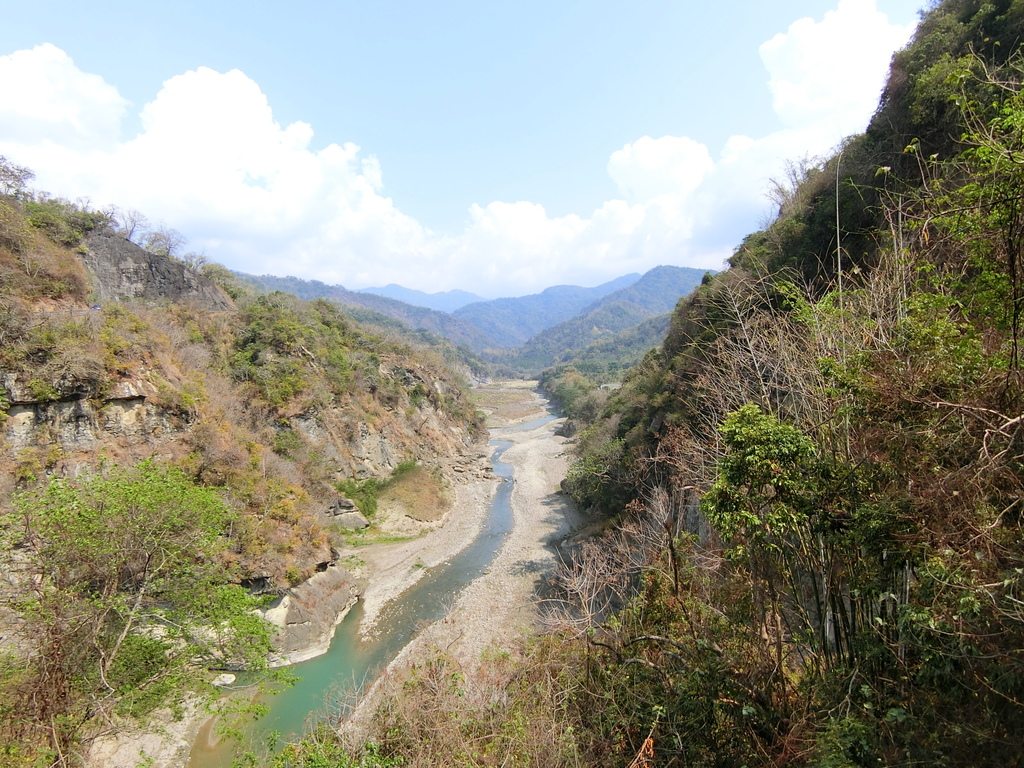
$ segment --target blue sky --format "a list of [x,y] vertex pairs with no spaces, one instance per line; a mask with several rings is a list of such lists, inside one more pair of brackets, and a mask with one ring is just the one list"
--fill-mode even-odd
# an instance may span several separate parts
[[715,268],[765,215],[764,187],[790,157],[827,152],[846,135],[862,130],[874,109],[891,53],[907,41],[920,0],[789,0],[744,4],[643,0],[629,2],[291,2],[55,2],[10,6],[0,27],[0,153],[37,171],[37,186],[58,194],[133,208],[185,234],[191,248],[243,272],[299,275],[357,288],[394,282],[428,291],[460,288],[491,296],[531,293],[555,283],[593,284],[662,263]]

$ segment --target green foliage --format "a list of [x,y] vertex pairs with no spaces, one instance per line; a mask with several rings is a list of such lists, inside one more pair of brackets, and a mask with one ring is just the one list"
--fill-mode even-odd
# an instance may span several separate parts
[[570,465],[565,482],[566,489],[577,503],[585,509],[596,508],[607,512],[616,508],[616,502],[621,503],[621,497],[617,496],[613,473],[618,465],[622,463],[625,445],[621,439],[613,439],[604,442]]
[[269,765],[269,768],[397,768],[406,764],[401,757],[386,757],[381,754],[379,749],[374,743],[368,743],[360,750],[354,754],[343,745],[334,732],[322,726],[298,742],[286,746]]
[[383,483],[380,479],[371,477],[363,480],[349,479],[340,481],[335,485],[338,491],[354,501],[362,513],[368,517],[375,515],[377,510],[377,502]]
[[727,416],[720,427],[726,451],[719,465],[718,477],[701,503],[710,521],[728,541],[742,534],[746,540],[763,542],[769,537],[785,537],[806,524],[808,515],[808,496],[811,489],[814,446],[806,436],[751,404]]
[[297,431],[289,426],[276,431],[274,436],[273,447],[274,452],[283,456],[290,456],[302,446],[302,440]]
[[90,211],[85,207],[60,198],[53,199],[42,196],[25,201],[24,206],[28,224],[42,231],[55,243],[66,246],[77,246],[88,233],[108,224],[108,218],[102,213]]
[[[243,328],[238,335],[230,361],[232,376],[239,381],[251,382],[262,399],[273,406],[281,406],[302,397],[312,398],[320,381],[328,386],[328,397],[339,398],[349,393],[360,365],[354,362],[355,357],[365,366],[373,364],[360,349],[360,336],[335,306],[322,299],[306,305],[278,293],[258,297],[244,307],[242,315]],[[362,368],[363,375],[376,376],[372,369]]]
[[340,481],[335,485],[339,492],[356,502],[360,511],[369,518],[376,514],[378,506],[378,500],[382,493],[399,482],[418,468],[418,464],[414,459],[398,463],[390,477],[383,479],[372,477],[360,480],[354,478]]
[[[28,539],[34,543],[25,553],[32,580],[16,595],[13,606],[22,613],[39,645],[26,672],[28,683],[21,688],[27,731],[20,734],[32,744],[44,738],[53,749],[66,750],[90,712],[112,706],[124,714],[139,715],[184,696],[197,664],[262,667],[270,647],[267,626],[251,612],[256,603],[243,590],[226,582],[228,574],[217,561],[234,515],[213,491],[196,486],[178,470],[147,461],[132,467],[107,466],[102,473],[73,482],[59,478],[15,498],[15,513],[7,518],[3,533],[8,547]],[[54,716],[79,724],[68,728],[52,727]]]

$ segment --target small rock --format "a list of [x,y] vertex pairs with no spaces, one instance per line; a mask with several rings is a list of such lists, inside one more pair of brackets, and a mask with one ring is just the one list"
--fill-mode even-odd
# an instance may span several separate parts
[[224,673],[219,675],[212,681],[212,685],[219,687],[225,687],[234,684],[236,680],[236,675],[229,673]]
[[357,509],[355,502],[343,496],[339,496],[327,509],[328,514],[331,514],[335,516],[358,510]]

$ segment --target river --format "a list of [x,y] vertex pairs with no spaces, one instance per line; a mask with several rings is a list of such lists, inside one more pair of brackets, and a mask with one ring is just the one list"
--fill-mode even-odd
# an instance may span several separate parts
[[[463,589],[485,574],[514,527],[513,494],[515,484],[512,465],[501,460],[503,454],[517,442],[520,435],[543,430],[540,438],[551,437],[551,428],[545,429],[556,417],[548,411],[542,418],[490,430],[492,435],[510,438],[491,440],[493,472],[501,479],[479,532],[470,544],[444,562],[428,569],[413,586],[383,606],[368,637],[359,632],[364,610],[360,600],[338,627],[328,653],[290,668],[300,680],[295,685],[264,700],[270,711],[253,726],[253,744],[263,743],[270,732],[278,733],[286,740],[300,736],[311,723],[324,718],[334,719],[338,716],[341,702],[349,702],[410,644],[421,630],[447,616]],[[213,721],[204,725],[191,752],[188,768],[229,768],[236,751],[231,743],[217,743]]]

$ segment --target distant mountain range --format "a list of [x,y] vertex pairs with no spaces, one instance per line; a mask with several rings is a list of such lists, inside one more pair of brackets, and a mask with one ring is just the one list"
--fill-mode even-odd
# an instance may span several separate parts
[[[237,279],[263,291],[284,291],[304,299],[325,298],[352,308],[353,317],[380,325],[384,316],[411,329],[429,331],[482,355],[485,360],[533,375],[556,363],[580,358],[609,360],[619,352],[635,360],[643,344],[657,345],[664,323],[644,323],[673,309],[680,298],[692,291],[703,280],[706,270],[661,265],[642,275],[632,273],[595,287],[555,286],[530,296],[475,301],[457,308],[453,313],[413,304],[395,297],[404,296],[419,302],[456,303],[473,295],[463,291],[429,294],[393,284],[383,289],[348,290],[342,286],[290,277],[256,276],[236,272]],[[644,330],[616,340],[617,334],[643,325]],[[380,295],[377,290],[392,293],[391,297]]]
[[564,285],[551,287],[537,294],[514,298],[503,298],[470,304],[459,309],[454,314],[472,324],[490,337],[498,348],[509,348],[522,344],[540,332],[574,316],[590,304],[602,297],[633,284],[642,277],[637,273],[632,273],[592,288]]
[[423,329],[444,337],[456,344],[468,346],[476,352],[493,347],[493,342],[485,334],[473,325],[451,314],[406,303],[374,294],[351,291],[339,285],[328,285],[320,281],[299,279],[295,277],[257,276],[235,272],[236,278],[263,291],[280,291],[292,294],[304,299],[326,298],[345,305],[371,310],[402,322],[414,330]]
[[603,340],[610,340],[619,333],[638,326],[646,320],[673,310],[680,299],[696,288],[707,274],[707,270],[669,266],[659,266],[646,273],[638,280],[593,302],[571,318],[541,331],[521,346],[501,358],[502,362],[524,372],[538,373],[545,368],[572,357],[575,352],[585,349]]
[[456,289],[444,292],[430,293],[404,287],[397,284],[392,283],[382,287],[375,287],[360,289],[355,292],[362,293],[368,293],[397,300],[414,306],[423,307],[448,313],[452,313],[464,306],[476,302],[486,301],[484,298],[472,293]]

